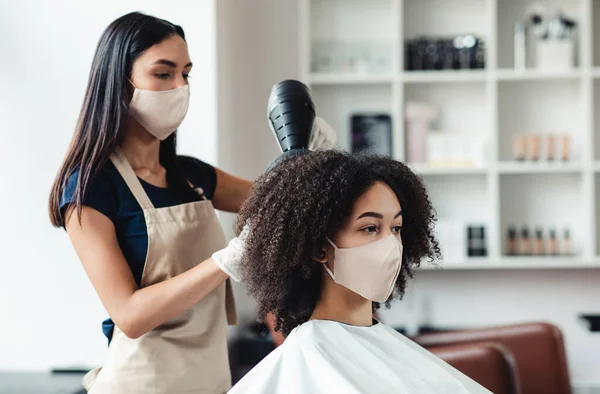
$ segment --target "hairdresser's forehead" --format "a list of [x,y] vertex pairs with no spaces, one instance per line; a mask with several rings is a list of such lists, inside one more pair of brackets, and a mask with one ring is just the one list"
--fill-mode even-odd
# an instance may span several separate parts
[[146,66],[152,65],[156,60],[163,59],[175,62],[180,68],[191,62],[189,55],[187,44],[180,36],[174,35],[147,49],[136,61]]
[[377,182],[354,202],[352,216],[357,217],[365,212],[375,212],[383,214],[384,216],[391,215],[393,218],[402,208],[394,191],[386,184],[382,182]]

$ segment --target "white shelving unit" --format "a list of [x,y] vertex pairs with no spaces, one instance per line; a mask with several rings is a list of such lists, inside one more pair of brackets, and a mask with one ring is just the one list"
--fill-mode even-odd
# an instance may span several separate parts
[[559,162],[542,162],[538,163],[526,162],[521,163],[519,162],[507,161],[498,163],[498,172],[501,174],[555,174],[564,173],[581,174],[583,170],[583,166],[577,162],[569,162],[565,163]]
[[310,74],[307,79],[309,84],[316,86],[323,85],[341,85],[339,84],[348,85],[381,84],[391,84],[394,80],[394,76],[390,74],[374,75],[335,74],[334,74]]
[[423,270],[466,270],[470,269],[487,270],[503,270],[508,269],[515,270],[558,269],[577,269],[581,270],[598,268],[598,261],[584,262],[579,259],[571,258],[551,258],[547,257],[517,258],[510,257],[497,260],[475,258],[460,262],[452,262],[441,264],[425,264],[420,268]]
[[[600,137],[595,139],[596,129],[600,127],[600,46],[600,31],[596,32],[600,25],[600,0],[550,0],[543,3],[557,7],[578,21],[576,69],[565,72],[544,72],[531,68],[517,72],[513,67],[513,25],[535,1],[462,0],[300,0],[300,77],[310,86],[320,115],[327,119],[338,132],[340,148],[350,148],[350,115],[355,112],[383,112],[391,115],[393,126],[393,152],[396,159],[406,161],[403,111],[406,101],[415,99],[432,101],[442,110],[442,118],[437,127],[446,130],[475,131],[485,138],[487,162],[481,168],[438,168],[420,164],[409,164],[426,182],[439,217],[463,220],[467,223],[485,224],[488,249],[488,257],[442,262],[442,269],[600,269],[600,204],[596,200],[600,193]],[[404,41],[419,35],[448,36],[471,33],[483,39],[486,45],[486,66],[485,70],[404,72]],[[389,69],[379,72],[313,73],[313,55],[320,44],[333,41],[342,42],[369,43],[382,46]],[[576,257],[571,258],[537,257],[512,258],[504,256],[508,226],[527,226],[532,233],[538,225],[546,231],[552,226],[560,236],[563,229],[569,228]],[[570,134],[572,142],[571,160],[566,162],[517,162],[512,160],[512,142],[516,134],[533,131],[543,133],[561,132]],[[529,51],[528,60],[530,65],[533,52]],[[422,269],[438,269],[426,265]]]

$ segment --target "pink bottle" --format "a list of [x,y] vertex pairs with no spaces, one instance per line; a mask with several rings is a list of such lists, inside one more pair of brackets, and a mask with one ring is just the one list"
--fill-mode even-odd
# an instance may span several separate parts
[[423,102],[410,101],[406,103],[405,116],[406,120],[407,152],[407,163],[423,163],[427,162],[427,138],[433,121],[437,120],[438,116],[438,110],[431,104]]

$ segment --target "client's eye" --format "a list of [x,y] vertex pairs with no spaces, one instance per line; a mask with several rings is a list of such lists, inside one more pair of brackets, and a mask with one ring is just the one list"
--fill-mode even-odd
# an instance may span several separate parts
[[368,226],[361,229],[361,231],[372,233],[377,232],[377,227],[373,225],[369,226]]
[[402,228],[402,226],[397,225],[399,226],[395,226],[392,228],[392,232],[396,233],[400,233]]

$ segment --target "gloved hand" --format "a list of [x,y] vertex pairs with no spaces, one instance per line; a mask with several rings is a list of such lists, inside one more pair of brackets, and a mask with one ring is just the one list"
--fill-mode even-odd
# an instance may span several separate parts
[[308,149],[312,151],[332,149],[334,147],[336,140],[336,133],[330,125],[322,118],[317,116],[314,121],[311,136],[309,143]]
[[212,258],[220,269],[230,276],[230,278],[237,282],[241,282],[241,277],[240,268],[245,242],[249,232],[249,228],[247,223],[240,234],[229,242],[228,246],[223,249],[213,253]]

